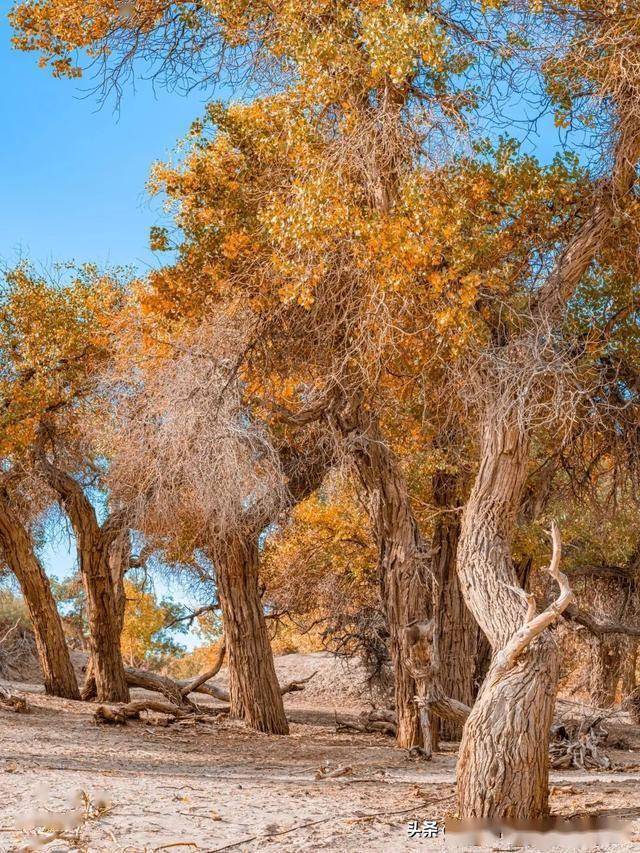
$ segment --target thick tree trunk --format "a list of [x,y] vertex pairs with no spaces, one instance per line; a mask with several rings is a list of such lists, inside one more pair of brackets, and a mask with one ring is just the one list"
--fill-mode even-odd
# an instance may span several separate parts
[[510,538],[526,474],[528,442],[525,432],[516,421],[502,420],[488,410],[482,440],[480,467],[463,517],[458,552],[458,572],[464,598],[493,648],[492,664],[464,729],[458,766],[458,810],[462,818],[538,818],[548,812],[548,741],[557,687],[558,667],[555,644],[547,634],[540,635],[519,656],[513,666],[505,671],[499,653],[526,621],[526,609],[521,596],[517,594],[518,580],[511,556]]
[[[480,629],[464,602],[460,588],[456,567],[457,548],[460,529],[460,514],[456,511],[457,483],[455,476],[444,472],[437,472],[433,479],[433,502],[440,510],[432,539],[434,587],[434,636],[433,665],[438,674],[439,685],[444,695],[472,707],[477,693],[477,687],[475,679],[481,639]],[[440,738],[447,741],[460,740],[463,726],[458,721],[450,719],[439,719]]]
[[[415,698],[418,692],[416,682],[409,669],[409,654],[404,629],[413,622],[427,622],[431,616],[432,581],[428,554],[410,505],[408,490],[397,459],[385,441],[375,417],[359,411],[353,424],[340,427],[351,438],[351,450],[361,480],[367,495],[370,515],[378,548],[378,562],[382,601],[389,631],[389,649],[394,671],[395,706],[397,719],[396,745],[405,748],[424,746],[423,725]],[[433,726],[433,739],[437,738],[437,726]]]
[[43,676],[46,694],[72,699],[80,699],[77,681],[70,658],[61,621],[48,579],[33,550],[33,544],[27,530],[0,494],[0,550],[8,565],[17,578],[31,618],[39,661]]
[[[110,575],[113,588],[114,603],[116,618],[116,626],[119,648],[121,641],[121,636],[124,623],[126,604],[124,585],[124,578],[131,556],[131,548],[130,531],[125,529],[121,531],[111,544],[108,558]],[[98,693],[93,656],[90,656],[81,693],[83,701],[90,701],[96,698]]]
[[120,619],[112,575],[111,556],[114,544],[123,535],[124,527],[121,513],[114,513],[100,526],[93,506],[85,494],[80,484],[68,473],[50,462],[44,451],[46,431],[41,427],[35,453],[37,462],[48,483],[58,494],[72,524],[77,541],[79,565],[86,597],[91,662],[86,679],[95,678],[96,694],[99,701],[128,702],[129,694],[120,647]]
[[231,712],[256,730],[276,734],[287,734],[289,730],[276,673],[258,586],[259,551],[256,537],[242,539],[238,536],[226,541],[217,551],[215,560],[218,594],[222,610],[228,658]]
[[91,664],[87,676],[95,678],[96,694],[97,700],[101,702],[129,702],[129,695],[120,646],[121,624],[111,572],[109,548],[100,545],[104,543],[97,542],[89,549],[80,548],[80,563],[87,604],[87,612],[89,627],[89,645],[91,656]]

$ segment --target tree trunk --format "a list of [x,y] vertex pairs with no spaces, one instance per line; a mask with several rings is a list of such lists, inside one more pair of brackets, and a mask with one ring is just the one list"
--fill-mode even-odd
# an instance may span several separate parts
[[589,663],[590,669],[590,701],[593,706],[604,708],[611,708],[615,703],[618,684],[620,680],[623,660],[624,639],[617,636],[592,637],[590,643],[591,650]]
[[628,638],[626,641],[626,652],[624,658],[622,670],[622,697],[624,699],[634,692],[637,686],[637,679],[636,672],[638,656],[638,640],[634,638]]
[[[456,510],[457,486],[455,475],[439,472],[433,476],[433,502],[441,511],[436,524],[432,541],[434,586],[434,635],[433,666],[438,675],[440,686],[444,695],[471,707],[474,703],[477,692],[475,677],[481,637],[478,625],[465,604],[460,589],[456,568],[457,547],[460,530],[460,516]],[[462,724],[450,719],[439,719],[440,738],[447,741],[461,740]]]
[[[424,747],[423,728],[415,698],[418,692],[416,682],[408,667],[409,655],[404,629],[412,623],[429,621],[431,614],[432,582],[428,555],[411,507],[408,490],[398,461],[386,442],[375,417],[360,410],[356,413],[354,425],[339,425],[344,435],[351,435],[351,451],[368,500],[369,511],[378,549],[378,564],[382,601],[389,633],[389,649],[394,671],[394,688],[397,723],[396,743],[401,748]],[[432,723],[432,738],[437,739],[437,724]]]
[[47,436],[46,430],[40,426],[35,453],[36,462],[49,484],[57,493],[70,519],[77,541],[79,565],[86,597],[91,661],[87,674],[87,681],[94,676],[98,702],[129,702],[129,694],[120,647],[120,620],[112,576],[111,555],[114,544],[124,533],[124,522],[122,513],[115,512],[100,526],[93,506],[78,482],[66,471],[49,461],[44,450],[44,443]]
[[80,548],[80,563],[87,604],[87,613],[89,625],[89,645],[91,656],[91,664],[87,676],[95,678],[97,700],[101,702],[129,702],[129,695],[120,646],[121,624],[111,572],[109,544],[97,542],[89,549]]
[[288,734],[288,726],[276,673],[258,586],[259,551],[256,537],[242,539],[237,536],[228,540],[217,551],[215,561],[218,593],[222,611],[228,659],[231,714],[243,719],[255,730],[276,734]]
[[33,550],[33,544],[27,531],[4,498],[0,495],[0,546],[4,559],[17,578],[29,612],[34,632],[37,651],[46,693],[70,699],[80,699],[77,681],[67,647],[62,624],[47,576]]
[[[124,623],[126,604],[126,598],[124,588],[124,576],[129,565],[131,551],[130,530],[122,530],[111,544],[108,557],[110,574],[113,590],[118,642],[119,647]],[[98,694],[93,657],[90,656],[81,693],[83,701],[90,701],[95,700]]]
[[458,572],[464,599],[492,645],[493,657],[489,672],[463,731],[458,767],[458,807],[461,818],[515,818],[536,819],[548,812],[548,741],[554,706],[559,671],[555,644],[547,633],[541,634],[521,653],[513,666],[504,672],[499,653],[526,621],[526,609],[521,596],[517,594],[518,580],[511,556],[510,540],[526,474],[528,437],[514,415],[501,418],[489,409],[486,414],[482,439],[480,467],[463,517],[458,550]]

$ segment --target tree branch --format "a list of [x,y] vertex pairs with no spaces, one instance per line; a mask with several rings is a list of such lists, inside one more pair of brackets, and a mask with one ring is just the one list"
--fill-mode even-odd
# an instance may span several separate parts
[[517,588],[513,589],[527,601],[527,612],[523,626],[515,633],[504,647],[497,654],[490,673],[491,679],[497,679],[514,666],[518,658],[522,654],[535,638],[556,621],[575,599],[569,584],[568,578],[559,570],[561,556],[561,537],[556,522],[552,520],[551,533],[553,544],[553,549],[551,561],[547,570],[551,577],[558,583],[560,590],[558,597],[540,614],[535,617],[535,597]]

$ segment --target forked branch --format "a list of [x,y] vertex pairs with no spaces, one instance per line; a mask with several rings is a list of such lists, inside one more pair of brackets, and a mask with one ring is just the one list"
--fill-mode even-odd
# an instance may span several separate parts
[[492,670],[492,678],[498,678],[513,667],[518,659],[536,637],[540,635],[545,629],[554,623],[574,600],[567,576],[560,571],[560,565],[562,546],[560,531],[555,521],[552,521],[550,534],[552,538],[553,546],[552,557],[547,570],[551,577],[557,582],[560,589],[558,597],[539,615],[535,616],[535,599],[523,590],[515,589],[517,593],[527,600],[527,612],[524,624],[514,634],[505,646],[496,656],[496,660]]

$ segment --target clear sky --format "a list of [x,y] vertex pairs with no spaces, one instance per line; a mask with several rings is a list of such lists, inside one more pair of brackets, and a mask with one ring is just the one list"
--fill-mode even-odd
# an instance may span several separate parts
[[90,81],[57,80],[37,65],[37,55],[17,52],[10,45],[11,30],[5,17],[11,3],[0,0],[0,76],[3,81],[0,93],[0,261],[6,264],[26,256],[43,266],[59,260],[93,261],[101,264],[138,266],[159,263],[148,249],[148,230],[159,217],[158,203],[150,203],[144,188],[152,161],[165,157],[203,109],[205,93],[195,93],[187,97],[159,90],[155,95],[149,83],[140,82],[136,91],[126,90],[117,114],[111,102],[99,109],[95,96],[88,93]]

